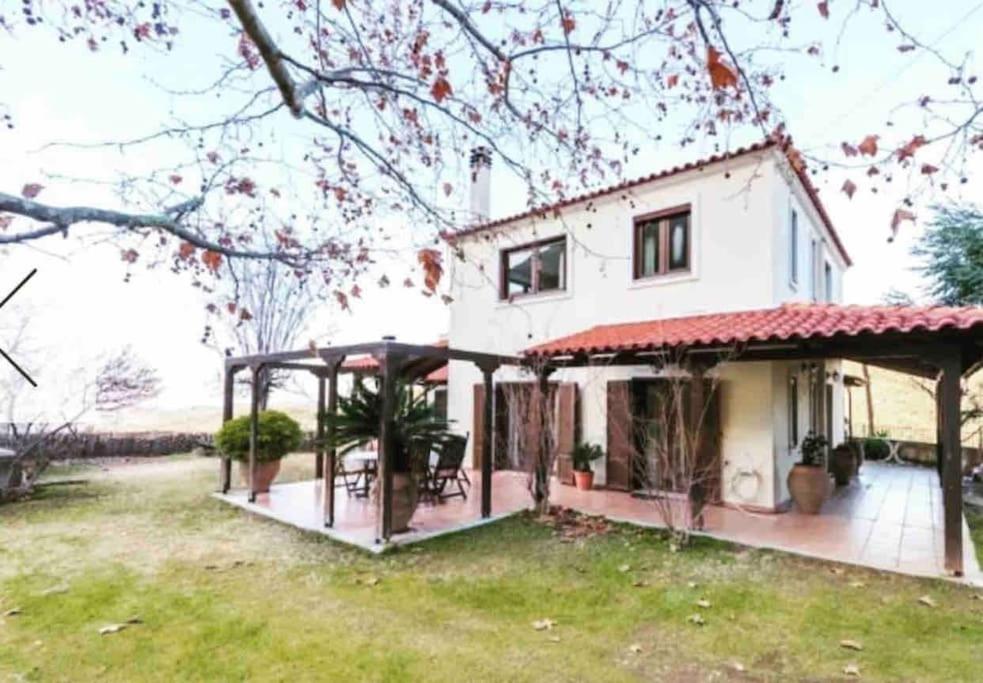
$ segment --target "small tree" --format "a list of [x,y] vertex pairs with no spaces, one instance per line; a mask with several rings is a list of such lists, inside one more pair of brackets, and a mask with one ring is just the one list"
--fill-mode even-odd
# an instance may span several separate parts
[[[52,460],[70,457],[78,450],[78,421],[91,411],[110,412],[123,409],[154,397],[159,393],[160,383],[155,372],[141,363],[128,347],[97,365],[94,372],[81,371],[66,389],[67,403],[57,410],[48,409],[34,414],[25,414],[19,406],[27,401],[28,392],[36,391],[19,373],[0,379],[0,390],[7,394],[8,437],[5,443],[15,454],[0,471],[0,503],[28,496],[33,492],[39,479]],[[26,347],[26,324],[17,332],[18,348]]]
[[[704,508],[720,479],[720,450],[712,443],[717,437],[713,430],[710,412],[716,405],[716,395],[720,382],[718,373],[703,371],[710,366],[699,364],[685,353],[671,353],[661,357],[652,367],[660,381],[659,389],[655,391],[646,416],[637,416],[633,419],[629,441],[632,445],[633,476],[638,487],[655,506],[676,548],[687,544],[692,531],[702,529],[704,525]],[[729,356],[722,354],[716,361],[721,362]]]

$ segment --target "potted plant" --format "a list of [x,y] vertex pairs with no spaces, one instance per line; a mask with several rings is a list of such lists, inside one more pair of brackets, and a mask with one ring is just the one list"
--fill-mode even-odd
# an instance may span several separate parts
[[830,470],[837,486],[843,486],[848,485],[850,481],[856,473],[857,469],[857,459],[854,450],[846,443],[841,443],[833,449],[830,460]]
[[574,448],[571,454],[573,472],[576,486],[580,490],[592,490],[594,475],[591,465],[592,462],[601,458],[604,456],[604,452],[600,446],[596,444],[584,443],[578,443]]
[[[299,424],[283,412],[273,410],[261,411],[258,416],[255,479],[255,492],[266,493],[279,471],[281,458],[300,447],[303,436]],[[215,436],[215,444],[218,449],[232,459],[238,461],[241,480],[246,487],[250,485],[249,468],[250,416],[246,415],[226,422]]]
[[[448,422],[438,418],[433,408],[422,394],[414,396],[410,386],[399,382],[396,388],[394,408],[393,463],[392,531],[406,532],[419,500],[419,486],[421,474],[427,463],[431,447],[454,437],[448,428]],[[327,445],[337,449],[340,456],[381,438],[381,393],[367,383],[355,383],[350,397],[339,397],[337,413],[324,418],[333,436]]]
[[824,436],[809,431],[801,443],[801,461],[794,465],[788,476],[787,484],[791,496],[798,507],[804,514],[817,514],[828,496],[830,487],[829,477],[825,465],[825,454],[827,442]]

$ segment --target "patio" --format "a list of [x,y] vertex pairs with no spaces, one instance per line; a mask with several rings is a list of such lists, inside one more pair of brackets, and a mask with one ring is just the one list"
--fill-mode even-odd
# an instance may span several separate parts
[[[847,487],[838,489],[818,516],[797,513],[763,514],[716,506],[707,509],[705,535],[754,547],[774,549],[824,559],[919,576],[944,577],[944,519],[937,473],[928,468],[867,462],[858,479]],[[269,494],[259,494],[255,502],[249,502],[246,490],[217,494],[219,498],[254,513],[375,552],[469,529],[530,507],[525,473],[499,470],[493,474],[492,516],[483,518],[479,496],[474,495],[437,504],[421,503],[413,519],[411,533],[395,535],[388,544],[377,543],[377,508],[369,499],[337,495],[335,501],[335,525],[324,526],[322,479],[275,485]],[[653,503],[621,492],[602,490],[584,491],[553,483],[553,502],[587,513],[644,526],[660,527],[660,514]],[[963,521],[965,582],[983,586],[983,575]],[[471,471],[472,491],[480,490],[481,471]]]

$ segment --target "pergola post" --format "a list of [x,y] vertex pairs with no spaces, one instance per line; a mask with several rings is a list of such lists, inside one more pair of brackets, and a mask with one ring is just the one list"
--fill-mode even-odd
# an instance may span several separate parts
[[263,365],[252,365],[251,370],[251,398],[249,444],[249,494],[248,499],[251,503],[256,501],[257,494],[256,487],[256,453],[258,442],[259,385],[263,369]]
[[[552,425],[549,413],[551,407],[549,399],[549,378],[555,369],[547,364],[536,369],[540,403],[538,410],[539,427],[537,431],[540,442],[536,445],[537,455],[534,467],[534,499],[538,506],[542,501],[546,499],[549,488],[549,478],[551,474],[548,470],[547,464],[550,460],[548,451],[552,444],[551,440],[548,434]],[[488,402],[486,397],[486,406]]]
[[377,358],[379,364],[381,404],[380,409],[380,432],[378,460],[379,478],[381,485],[379,500],[378,525],[378,536],[377,541],[388,542],[392,535],[393,477],[396,444],[395,410],[397,381],[403,358],[390,352],[388,348],[384,348]]
[[942,467],[942,484],[944,513],[944,555],[945,569],[957,576],[963,576],[962,522],[961,391],[960,383],[962,368],[960,355],[956,352],[951,352],[942,357],[940,364],[942,372],[940,386],[941,390],[939,399],[941,410],[943,462]]
[[705,409],[704,377],[706,368],[705,364],[698,362],[690,362],[690,381],[689,403],[690,423],[694,432],[688,444],[692,450],[689,456],[693,458],[691,469],[692,474],[687,491],[691,526],[698,529],[702,528],[702,513],[707,493],[705,478],[707,474],[706,465],[701,456],[703,451],[701,446],[703,413]]
[[481,466],[481,514],[483,518],[491,517],[492,505],[493,446],[494,395],[493,376],[497,366],[484,365],[480,368],[483,374],[484,396],[482,433]]
[[[324,517],[326,527],[333,527],[335,519],[335,489],[336,459],[337,451],[334,445],[329,445],[326,454],[326,467],[324,481],[324,499],[325,512]],[[328,367],[328,388],[327,411],[333,418],[337,413],[338,387],[338,371],[343,359],[336,359],[326,360]],[[331,422],[327,424],[326,435],[329,444],[333,444],[335,433],[335,424]]]
[[[223,403],[223,424],[227,423],[233,418],[234,412],[234,379],[236,368],[226,366],[224,376]],[[228,493],[231,487],[231,471],[232,463],[231,458],[224,453],[221,458],[220,467],[220,490],[222,494]]]
[[325,429],[324,419],[325,411],[325,385],[326,381],[323,374],[317,374],[318,383],[316,425],[315,471],[315,479],[324,479],[324,465],[325,451],[324,447]]

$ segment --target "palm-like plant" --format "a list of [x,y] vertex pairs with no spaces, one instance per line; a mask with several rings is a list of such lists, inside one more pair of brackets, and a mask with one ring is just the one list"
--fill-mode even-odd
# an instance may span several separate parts
[[[410,386],[402,382],[397,384],[394,405],[395,449],[393,467],[395,472],[413,472],[421,463],[414,462],[414,456],[419,449],[413,447],[443,443],[454,436],[448,429],[448,422],[437,417],[433,407],[428,404],[425,395],[414,395]],[[381,392],[357,381],[349,397],[339,397],[337,414],[325,416],[325,423],[332,429],[333,437],[329,439],[328,446],[338,449],[341,455],[381,437],[381,415],[382,409]]]

